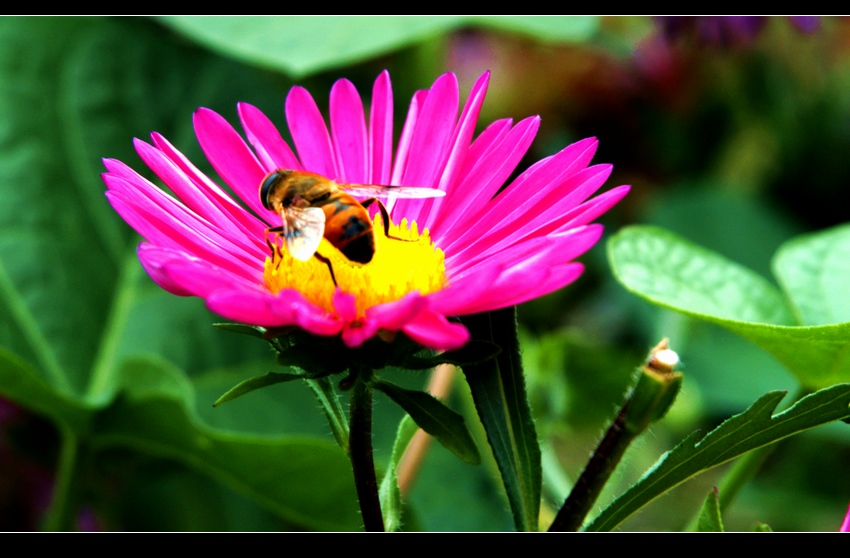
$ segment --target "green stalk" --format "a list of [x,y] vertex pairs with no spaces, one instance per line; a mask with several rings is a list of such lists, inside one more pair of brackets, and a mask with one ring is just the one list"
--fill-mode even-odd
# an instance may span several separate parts
[[49,507],[42,527],[44,531],[68,531],[75,530],[75,523],[79,490],[79,472],[80,444],[77,435],[69,428],[62,427],[62,441],[58,463],[55,483],[51,503]]
[[349,456],[352,464],[356,488],[365,530],[373,532],[381,532],[385,530],[380,504],[378,486],[374,465],[371,428],[372,410],[372,388],[363,377],[358,377],[351,388],[350,403],[350,421]]
[[618,413],[594,452],[548,531],[576,531],[581,528],[587,515],[630,444],[655,421],[663,417],[669,409],[681,387],[682,374],[672,371],[678,362],[678,356],[668,348],[667,339],[663,339],[651,352],[648,363],[639,369],[634,383]]
[[606,432],[590,459],[549,529],[549,531],[576,531],[580,528],[593,505],[630,444],[640,433],[631,431],[625,427],[628,404],[628,400],[618,414]]
[[319,402],[322,409],[327,419],[335,439],[346,454],[350,454],[349,439],[349,429],[344,412],[334,387],[332,380],[328,376],[316,379],[304,379],[305,382],[313,392]]

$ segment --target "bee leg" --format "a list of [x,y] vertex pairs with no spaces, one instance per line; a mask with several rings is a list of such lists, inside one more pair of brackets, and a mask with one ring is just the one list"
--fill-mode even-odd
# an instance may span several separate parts
[[265,229],[265,240],[270,252],[275,253],[273,246],[269,240],[268,235],[270,233],[283,233],[283,226],[278,227],[270,228]]
[[338,284],[336,280],[332,265],[329,259],[317,252],[314,253],[314,257],[326,264],[329,270],[334,285],[338,287]]
[[396,240],[412,242],[415,240],[396,237],[389,234],[390,219],[388,214],[388,210],[380,200],[376,198],[370,198],[360,203],[364,208],[368,208],[373,202],[378,202],[378,208],[382,218],[382,223],[384,231],[386,237]]
[[283,261],[283,255],[279,246],[275,244],[273,247],[273,259],[277,261],[275,269],[279,269],[280,266]]

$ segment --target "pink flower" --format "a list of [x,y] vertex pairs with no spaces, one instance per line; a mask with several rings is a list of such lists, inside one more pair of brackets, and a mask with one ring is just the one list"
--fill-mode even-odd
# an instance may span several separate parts
[[848,507],[847,515],[846,515],[842,524],[839,530],[839,532],[850,532],[850,507]]
[[[588,166],[598,144],[594,138],[582,140],[536,163],[500,191],[531,144],[539,125],[539,116],[513,123],[509,118],[494,122],[472,140],[490,75],[485,74],[475,84],[458,119],[459,91],[454,74],[441,75],[430,89],[414,94],[393,160],[393,103],[389,75],[384,71],[375,82],[368,122],[358,92],[348,80],[338,80],[330,94],[330,131],[308,91],[294,86],[286,99],[285,110],[297,157],[265,115],[252,106],[241,102],[237,109],[248,143],[218,114],[202,107],[194,115],[195,131],[208,160],[243,205],[239,204],[157,133],[152,134],[152,145],[135,139],[138,154],[179,200],[169,196],[119,160],[105,159],[106,196],[117,212],[146,240],[137,249],[142,264],[155,282],[172,294],[201,296],[211,310],[231,320],[266,327],[295,325],[315,335],[340,336],[349,347],[357,347],[377,334],[386,339],[399,330],[423,346],[448,350],[462,346],[470,337],[465,327],[446,317],[482,312],[518,304],[562,288],[582,274],[583,265],[571,261],[598,242],[603,227],[590,223],[620,200],[630,189],[624,185],[587,200],[609,177],[611,165]],[[416,242],[401,242],[384,237],[382,226],[375,226],[376,256],[370,264],[353,264],[324,239],[318,251],[332,261],[339,287],[334,286],[326,265],[314,257],[303,263],[289,257],[284,247],[272,254],[266,240],[277,241],[264,230],[281,225],[281,216],[264,208],[258,190],[266,174],[280,168],[311,171],[343,183],[391,184],[438,188],[446,193],[443,198],[389,201],[392,233]]]

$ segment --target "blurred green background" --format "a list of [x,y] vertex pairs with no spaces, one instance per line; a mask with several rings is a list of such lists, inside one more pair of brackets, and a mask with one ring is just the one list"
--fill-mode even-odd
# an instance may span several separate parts
[[[631,222],[660,225],[754,270],[775,284],[769,264],[778,246],[801,233],[819,231],[849,220],[845,193],[850,177],[850,21],[821,17],[815,29],[802,30],[789,18],[763,18],[741,33],[707,34],[699,22],[632,17],[64,18],[1,18],[0,23],[0,397],[0,530],[35,530],[49,513],[53,484],[72,486],[78,528],[112,530],[346,530],[360,527],[348,462],[336,446],[309,390],[294,383],[280,384],[215,409],[210,405],[234,383],[275,368],[271,351],[258,340],[215,330],[201,300],[173,297],[152,283],[134,258],[138,238],[105,201],[101,157],[118,158],[153,179],[133,150],[132,138],[159,132],[217,181],[194,139],[191,112],[209,106],[236,125],[236,102],[248,101],[269,116],[287,138],[282,100],[292,85],[306,86],[324,112],[331,85],[340,77],[351,79],[367,102],[375,76],[387,68],[393,83],[397,139],[411,95],[448,70],[457,74],[463,97],[484,70],[493,72],[478,129],[497,118],[541,115],[540,132],[518,171],[588,135],[601,141],[594,161],[615,164],[606,188],[631,183],[632,193],[602,218],[607,236]],[[626,292],[611,276],[603,240],[583,258],[588,270],[575,285],[519,308],[527,383],[544,455],[544,520],[558,507],[626,387],[632,368],[665,335],[683,359],[684,389],[670,414],[631,449],[600,505],[634,481],[665,451],[694,429],[709,429],[772,389],[798,391],[797,381],[771,356],[720,328],[654,307]],[[846,424],[834,424],[785,440],[724,516],[727,530],[747,530],[758,520],[777,530],[837,530],[850,498],[850,438]],[[408,496],[405,524],[409,530],[511,530],[511,516],[493,461],[472,468],[434,443]],[[626,530],[676,530],[684,527],[724,468],[689,481],[621,526]],[[375,447],[378,464],[387,462],[401,411],[381,395],[376,403]],[[449,403],[476,422],[467,388],[458,377]],[[400,371],[387,376],[408,387],[425,386],[424,374]]]

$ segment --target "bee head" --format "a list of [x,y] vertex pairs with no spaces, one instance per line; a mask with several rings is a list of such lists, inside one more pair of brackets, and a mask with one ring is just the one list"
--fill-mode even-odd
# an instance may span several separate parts
[[280,193],[278,188],[293,171],[284,169],[278,169],[268,174],[261,183],[260,190],[260,199],[266,209],[274,210],[274,200],[280,201],[278,198]]

